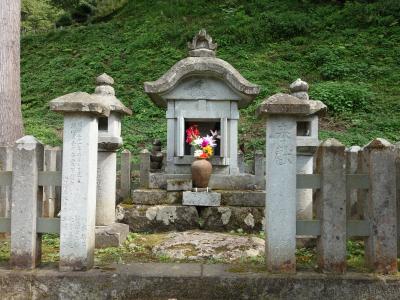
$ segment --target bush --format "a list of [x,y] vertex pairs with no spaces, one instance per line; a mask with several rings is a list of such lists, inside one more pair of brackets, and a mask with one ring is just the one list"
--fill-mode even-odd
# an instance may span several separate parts
[[56,26],[59,27],[70,26],[72,23],[72,18],[70,13],[63,13],[56,22]]
[[86,22],[93,13],[94,11],[93,7],[90,4],[86,3],[81,3],[73,10],[71,15],[72,15],[73,20],[77,22],[78,23],[82,23]]
[[373,94],[365,84],[357,84],[349,82],[336,82],[329,81],[323,82],[314,85],[312,90],[310,92],[310,96],[314,99],[322,100],[328,107],[328,109],[332,114],[349,113],[364,111],[370,106],[373,99]]

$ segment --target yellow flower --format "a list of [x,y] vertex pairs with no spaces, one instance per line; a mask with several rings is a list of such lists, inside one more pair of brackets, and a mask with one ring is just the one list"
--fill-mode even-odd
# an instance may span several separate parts
[[213,148],[209,145],[207,145],[207,146],[203,148],[203,152],[207,154],[209,156],[213,155]]

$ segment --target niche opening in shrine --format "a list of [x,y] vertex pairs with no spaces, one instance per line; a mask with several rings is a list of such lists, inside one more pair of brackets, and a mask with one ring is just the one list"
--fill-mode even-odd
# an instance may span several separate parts
[[[207,120],[191,119],[186,119],[185,122],[184,130],[185,134],[184,139],[184,155],[193,155],[194,148],[193,150],[193,148],[190,144],[186,143],[186,130],[191,126],[196,125],[199,130],[201,138],[207,135],[211,135],[211,134],[210,130],[214,131],[218,131],[218,134],[221,135],[221,121],[217,119],[216,120],[212,120],[208,119]],[[220,156],[221,154],[221,143],[220,139],[216,139],[216,143],[217,145],[214,149],[214,156]]]

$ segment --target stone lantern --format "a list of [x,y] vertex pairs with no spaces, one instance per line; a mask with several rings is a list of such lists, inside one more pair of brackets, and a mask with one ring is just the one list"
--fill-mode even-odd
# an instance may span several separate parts
[[[313,158],[318,145],[320,144],[318,134],[319,116],[326,114],[326,107],[322,102],[315,100],[310,100],[308,93],[309,86],[307,82],[298,79],[290,84],[289,88],[292,96],[304,101],[306,103],[313,109],[313,113],[306,116],[298,116],[297,121],[296,143],[297,149],[297,159],[296,163],[297,167],[297,174],[313,174]],[[313,219],[313,214],[312,205],[313,191],[310,189],[297,189],[297,219]]]
[[125,224],[115,223],[116,191],[116,170],[117,156],[116,151],[122,146],[121,129],[121,118],[125,115],[132,115],[131,110],[124,106],[121,101],[116,98],[113,86],[114,82],[113,78],[104,73],[96,78],[96,88],[93,96],[101,102],[111,109],[108,117],[100,117],[98,123],[98,130],[99,134],[98,143],[98,161],[97,184],[96,209],[96,247],[100,247],[119,246],[129,232],[129,227]]
[[166,115],[167,119],[167,141],[166,174],[189,174],[193,158],[191,146],[185,143],[185,130],[193,124],[197,125],[202,135],[210,134],[210,130],[217,130],[221,137],[215,150],[215,154],[211,159],[214,173],[223,174],[238,174],[238,130],[239,108],[247,107],[258,94],[260,90],[258,86],[247,81],[235,68],[225,61],[215,57],[217,45],[203,28],[188,44],[189,57],[181,60],[156,81],[143,83],[145,91],[156,105],[167,109]]

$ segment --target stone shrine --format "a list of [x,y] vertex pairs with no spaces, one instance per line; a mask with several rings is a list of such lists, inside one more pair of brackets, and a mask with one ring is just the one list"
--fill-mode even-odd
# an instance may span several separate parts
[[[216,57],[217,45],[203,28],[188,44],[189,56],[179,61],[155,82],[144,82],[144,89],[154,104],[166,109],[167,127],[167,139],[166,152],[161,152],[158,144],[154,145],[151,153],[145,148],[140,155],[140,186],[132,191],[132,206],[124,205],[118,206],[117,218],[121,222],[129,224],[132,231],[156,231],[200,229],[223,231],[241,229],[247,231],[262,231],[265,181],[265,169],[263,153],[254,153],[254,166],[245,165],[243,155],[239,155],[238,136],[239,109],[247,107],[260,92],[260,87],[249,82],[229,63]],[[210,130],[217,130],[220,136],[210,161],[214,166],[207,190],[192,189],[191,164],[194,160],[192,145],[186,144],[185,130],[193,125],[198,125],[201,137],[210,134]],[[163,159],[161,169],[156,163],[163,153]]]
[[249,82],[232,66],[227,62],[216,57],[217,44],[213,42],[211,38],[203,28],[188,44],[189,57],[181,60],[156,81],[144,83],[144,89],[155,105],[167,109],[166,115],[167,119],[167,141],[166,174],[190,174],[190,165],[194,159],[191,151],[191,147],[185,143],[185,130],[193,124],[197,124],[202,135],[210,134],[209,130],[219,130],[221,138],[211,161],[213,165],[213,172],[220,174],[238,174],[238,130],[239,108],[246,108],[258,94],[260,90],[258,86]]

